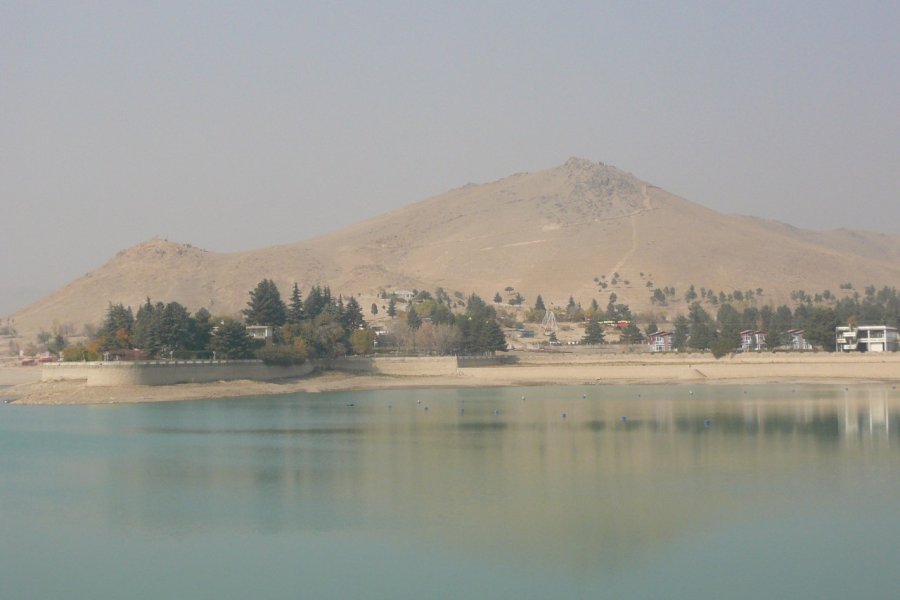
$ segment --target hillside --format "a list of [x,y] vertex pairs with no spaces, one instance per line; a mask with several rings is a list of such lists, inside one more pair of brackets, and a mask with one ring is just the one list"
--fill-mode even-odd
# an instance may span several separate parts
[[[613,167],[572,158],[562,166],[540,172],[519,174],[486,184],[469,185],[311,240],[240,253],[218,253],[156,239],[122,251],[106,264],[14,315],[16,328],[25,335],[58,323],[98,322],[108,302],[137,306],[145,298],[179,301],[194,310],[205,306],[215,314],[234,313],[245,305],[248,291],[263,277],[273,278],[286,296],[294,280],[304,289],[315,284],[329,284],[335,292],[373,298],[379,289],[433,289],[439,286],[450,292],[476,292],[488,299],[510,285],[531,304],[538,292],[551,303],[565,303],[570,294],[585,305],[595,298],[604,306],[612,292],[635,309],[673,313],[685,310],[681,299],[661,308],[650,303],[653,287],[673,286],[679,299],[690,284],[723,291],[764,289],[757,303],[786,303],[792,290],[837,292],[841,282],[900,286],[900,236],[845,230],[815,232],[752,217],[721,214],[676,196]],[[618,283],[601,291],[594,279],[610,282],[618,272]]]

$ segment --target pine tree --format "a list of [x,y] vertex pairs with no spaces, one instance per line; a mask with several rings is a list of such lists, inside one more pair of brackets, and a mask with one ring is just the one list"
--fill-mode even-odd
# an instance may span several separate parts
[[116,348],[127,348],[131,347],[131,341],[134,319],[131,308],[125,308],[121,303],[114,305],[111,302],[108,307],[107,313],[99,333],[105,340],[102,347],[105,350]]
[[494,297],[493,301],[495,302],[493,303],[500,303],[502,302],[502,298],[499,292],[497,292]]
[[363,317],[361,307],[355,298],[351,296],[347,302],[343,312],[343,322],[345,329],[349,332],[356,330],[365,328],[366,324]]
[[378,314],[378,308],[377,304],[373,302],[371,306],[370,313],[374,316]]
[[293,286],[287,313],[287,323],[294,324],[301,322],[305,318],[304,306],[298,284],[295,282]]
[[248,325],[260,325],[279,326],[284,325],[287,319],[287,309],[273,280],[263,279],[250,294],[250,300],[247,308],[242,311],[245,316]]
[[391,296],[388,303],[387,312],[388,316],[392,318],[396,317],[397,312],[396,309],[396,304],[395,297]]
[[241,323],[232,319],[228,319],[218,326],[210,342],[210,349],[217,354],[217,358],[236,359],[251,358],[254,353],[254,342],[247,332],[246,327]]
[[309,320],[314,320],[327,308],[330,303],[330,292],[329,290],[327,296],[321,287],[317,285],[311,288],[304,303],[305,318]]
[[546,311],[546,308],[543,300],[541,295],[539,294],[538,294],[535,302],[534,309],[536,311]]
[[601,344],[605,341],[602,329],[597,318],[592,318],[588,323],[582,342],[584,344]]
[[407,324],[411,329],[416,330],[420,327],[422,322],[415,309],[416,308],[411,305],[407,313]]

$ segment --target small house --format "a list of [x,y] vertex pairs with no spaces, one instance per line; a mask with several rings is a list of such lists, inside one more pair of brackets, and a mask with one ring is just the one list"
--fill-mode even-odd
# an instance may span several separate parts
[[267,345],[273,344],[274,332],[274,327],[267,325],[248,325],[246,328],[248,335],[255,340],[262,340]]
[[764,350],[767,346],[766,341],[766,333],[761,331],[753,330],[745,330],[740,332],[741,342],[740,351],[743,352]]
[[790,336],[790,346],[791,350],[811,350],[812,348],[811,344],[805,339],[805,332],[801,329],[793,329],[788,331],[788,335]]
[[674,332],[658,331],[647,335],[648,345],[651,352],[669,352],[674,350]]

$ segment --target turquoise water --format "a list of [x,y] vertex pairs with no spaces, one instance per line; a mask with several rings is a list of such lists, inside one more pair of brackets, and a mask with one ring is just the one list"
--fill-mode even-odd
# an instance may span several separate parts
[[588,387],[354,392],[161,404],[78,407],[0,407],[0,598],[805,598],[896,597],[900,576],[896,567],[900,525],[900,392],[888,386],[851,387],[775,386],[592,386]]

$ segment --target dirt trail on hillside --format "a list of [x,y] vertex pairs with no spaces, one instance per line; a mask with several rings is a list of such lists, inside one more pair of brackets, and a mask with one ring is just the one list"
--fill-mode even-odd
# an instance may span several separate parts
[[630,224],[632,232],[631,235],[631,244],[629,249],[613,267],[607,275],[608,279],[612,279],[613,275],[619,271],[636,252],[638,244],[638,217],[643,213],[652,210],[652,204],[649,196],[648,187],[645,183],[642,190],[643,200],[643,207],[630,215],[629,216]]

